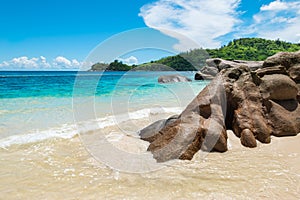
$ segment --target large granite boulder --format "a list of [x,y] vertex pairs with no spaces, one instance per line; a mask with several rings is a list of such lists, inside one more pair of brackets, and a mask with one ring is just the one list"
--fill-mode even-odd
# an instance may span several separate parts
[[260,86],[263,97],[266,98],[273,100],[285,100],[296,99],[298,91],[298,87],[296,83],[288,76],[280,74],[273,74],[271,75],[266,75],[261,79],[262,81]]
[[[292,136],[300,133],[300,124],[299,83],[293,76],[296,72],[290,73],[289,71],[292,67],[299,66],[300,60],[298,60],[299,52],[294,53],[282,53],[277,56],[276,55],[266,60],[261,69],[256,70],[250,69],[246,64],[239,64],[232,66],[223,68],[205,89],[203,89],[178,117],[174,117],[165,121],[157,122],[140,131],[141,138],[150,142],[148,150],[152,152],[154,157],[159,163],[173,159],[192,159],[194,155],[198,150],[223,152],[227,151],[227,137],[226,130],[233,130],[236,136],[240,137],[242,145],[249,147],[257,147],[257,140],[263,143],[271,143],[271,135],[278,136]],[[283,57],[287,54],[287,58]]]
[[163,75],[165,76],[161,76],[158,78],[158,82],[161,83],[166,83],[181,82],[189,82],[193,81],[189,78],[181,75]]
[[[189,105],[181,114],[178,118],[162,128],[160,125],[157,126],[156,122],[145,129],[141,130],[140,134],[143,139],[151,143],[148,150],[152,151],[154,158],[161,162],[177,158],[184,159],[192,159],[193,155],[201,148],[206,151],[214,150],[223,152],[227,151],[227,136],[225,126],[223,107],[227,107],[223,104],[225,101],[225,97],[224,88],[219,84],[220,80],[218,79],[214,79],[209,86],[204,89]],[[148,133],[151,129],[153,130],[152,134]]]

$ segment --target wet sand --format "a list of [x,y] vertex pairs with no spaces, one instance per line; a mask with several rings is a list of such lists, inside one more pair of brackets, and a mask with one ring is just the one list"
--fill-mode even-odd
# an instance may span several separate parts
[[[117,172],[98,162],[86,151],[78,136],[68,139],[50,139],[34,143],[19,145],[13,145],[6,149],[0,149],[0,190],[2,199],[133,199],[254,199],[300,199],[300,147],[300,135],[293,137],[278,138],[272,137],[272,144],[258,144],[258,148],[250,149],[241,146],[238,138],[229,132],[229,151],[225,153],[210,153],[205,158],[201,158],[201,153],[197,153],[192,161],[177,161],[171,165],[153,172],[137,174],[131,173]],[[132,149],[135,149],[138,138],[134,141],[124,139],[128,143],[132,141]],[[106,130],[111,131],[117,127],[110,127]],[[123,148],[131,148],[128,144]]]

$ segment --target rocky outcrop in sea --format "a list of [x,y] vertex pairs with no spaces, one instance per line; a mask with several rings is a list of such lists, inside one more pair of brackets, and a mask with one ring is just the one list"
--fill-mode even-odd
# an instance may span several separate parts
[[148,149],[153,155],[158,162],[162,162],[174,159],[192,159],[195,153],[201,150],[210,152],[211,151],[224,152],[228,150],[227,143],[227,130],[232,130],[236,136],[240,138],[241,144],[247,147],[257,147],[257,141],[264,143],[271,143],[271,135],[276,136],[292,136],[297,135],[300,131],[300,51],[293,53],[279,53],[267,59],[263,62],[241,61],[227,61],[220,59],[213,59],[207,60],[207,66],[198,74],[208,76],[213,79],[209,85],[199,93],[197,97],[193,100],[179,116],[173,116],[168,119],[159,121],[154,123],[140,131],[140,138],[150,142]]

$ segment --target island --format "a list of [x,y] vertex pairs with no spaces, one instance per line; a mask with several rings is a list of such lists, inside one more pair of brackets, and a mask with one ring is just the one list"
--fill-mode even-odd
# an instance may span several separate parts
[[300,50],[300,44],[295,44],[278,40],[270,40],[258,38],[243,38],[234,40],[223,46],[217,49],[194,49],[187,52],[183,52],[177,55],[168,57],[162,58],[156,61],[152,61],[138,65],[128,65],[123,63],[122,61],[116,60],[110,63],[97,63],[91,66],[90,71],[127,71],[131,70],[158,71],[169,71],[171,67],[173,70],[180,71],[197,71],[206,65],[206,60],[210,58],[218,58],[231,61],[234,60],[262,61],[271,56],[279,52],[295,52]]

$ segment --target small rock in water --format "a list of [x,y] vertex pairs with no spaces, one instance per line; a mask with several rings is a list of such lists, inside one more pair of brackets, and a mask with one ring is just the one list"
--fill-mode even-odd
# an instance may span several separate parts
[[176,74],[174,75],[167,75],[161,76],[158,78],[158,82],[161,83],[166,83],[181,82],[189,82],[193,81],[189,78],[181,75],[176,75]]

